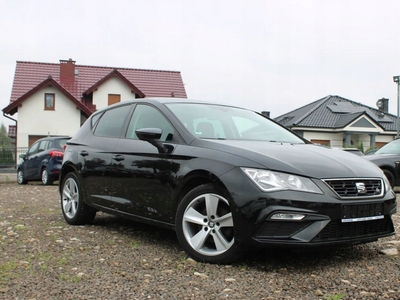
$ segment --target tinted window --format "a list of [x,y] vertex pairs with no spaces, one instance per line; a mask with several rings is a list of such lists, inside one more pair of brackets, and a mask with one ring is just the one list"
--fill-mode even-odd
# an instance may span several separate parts
[[135,109],[129,124],[126,136],[128,138],[138,139],[135,133],[136,129],[149,128],[158,128],[162,130],[162,135],[160,139],[162,141],[169,141],[173,139],[174,133],[174,129],[164,116],[163,114],[153,107],[146,105],[138,105]]
[[39,147],[38,152],[41,152],[46,150],[49,149],[49,146],[51,142],[48,140],[43,140],[45,141],[41,141],[39,144]]
[[102,114],[100,113],[99,113],[95,115],[91,118],[91,126],[93,129],[96,125],[98,121]]
[[186,128],[196,136],[203,138],[215,138],[235,140],[252,140],[280,142],[299,143],[304,143],[304,141],[290,131],[268,119],[252,111],[233,107],[209,104],[187,103],[170,103],[166,105],[177,117]]
[[32,145],[32,146],[28,151],[27,155],[31,155],[37,153],[38,151],[40,142],[36,142],[36,143]]
[[394,141],[385,145],[381,148],[374,153],[376,154],[400,154],[400,142],[398,141]]
[[108,110],[101,116],[101,117],[97,125],[94,133],[98,136],[113,137],[120,137],[122,128],[127,115],[129,112],[131,106],[123,106]]
[[63,139],[59,139],[54,141],[54,143],[53,147],[60,149],[64,149],[64,147],[69,139],[70,138],[67,138]]

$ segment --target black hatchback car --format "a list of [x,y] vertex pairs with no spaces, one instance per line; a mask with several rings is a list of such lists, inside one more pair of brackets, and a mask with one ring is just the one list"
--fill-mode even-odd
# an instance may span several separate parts
[[195,260],[212,263],[228,263],[236,259],[245,248],[261,246],[294,247],[348,244],[371,242],[395,233],[391,216],[396,212],[396,197],[382,171],[375,165],[353,154],[314,145],[260,114],[242,108],[190,100],[169,98],[165,99],[139,99],[110,106],[93,114],[67,144],[60,176],[61,209],[65,219],[70,224],[77,225],[92,222],[97,210],[147,223],[174,229],[182,248]]
[[20,157],[23,161],[18,165],[17,172],[17,182],[20,184],[25,184],[29,181],[41,181],[45,185],[49,185],[58,180],[62,163],[64,152],[64,147],[70,138],[71,137],[47,137],[38,140],[31,146],[26,154],[21,154]]

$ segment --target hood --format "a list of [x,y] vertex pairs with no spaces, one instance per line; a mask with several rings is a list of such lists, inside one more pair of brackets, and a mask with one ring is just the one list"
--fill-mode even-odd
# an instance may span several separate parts
[[372,177],[382,177],[382,171],[374,164],[354,154],[346,152],[342,150],[328,148],[311,144],[295,144],[259,141],[217,140],[198,140],[191,145],[195,146],[217,150],[245,158],[259,165],[263,168],[315,178],[349,178]]

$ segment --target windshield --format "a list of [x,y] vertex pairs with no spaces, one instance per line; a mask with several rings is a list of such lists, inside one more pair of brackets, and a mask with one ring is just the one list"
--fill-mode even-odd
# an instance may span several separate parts
[[394,141],[389,143],[385,145],[374,153],[377,154],[400,154],[400,140],[398,141]]
[[266,118],[252,111],[233,107],[209,104],[189,103],[168,103],[167,106],[190,132],[199,138],[210,139],[245,140],[267,141],[276,142],[299,143],[305,143],[303,140],[288,130]]

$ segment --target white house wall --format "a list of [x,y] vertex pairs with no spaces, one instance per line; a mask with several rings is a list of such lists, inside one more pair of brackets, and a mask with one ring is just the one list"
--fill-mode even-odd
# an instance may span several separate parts
[[[330,140],[330,146],[334,148],[343,148],[343,140],[345,137],[345,133],[342,132],[338,133],[320,132],[304,131],[302,136],[308,140]],[[371,135],[363,133],[359,133],[353,133],[351,138],[354,146],[358,147],[361,142],[363,143],[364,151],[370,147]],[[377,134],[375,138],[375,142],[380,142],[387,143],[393,140],[393,136],[380,134]]]
[[[24,101],[21,107],[18,108],[18,122],[17,143],[17,147],[29,147],[29,135],[40,135],[45,136],[49,135],[54,136],[72,136],[80,128],[81,120],[81,113],[72,102],[57,89],[53,87],[47,87],[42,89],[29,98]],[[55,110],[44,110],[44,97],[45,93],[55,93]]]
[[117,77],[112,77],[101,85],[97,90],[93,92],[93,103],[97,109],[100,109],[108,106],[108,94],[116,94],[121,96],[121,102],[123,101],[130,100],[135,98],[135,94],[131,92],[131,90],[128,85]]
[[309,140],[329,140],[330,142],[330,146],[336,148],[342,147],[343,145],[343,133],[339,133],[319,132],[309,132],[305,131],[303,137]]

